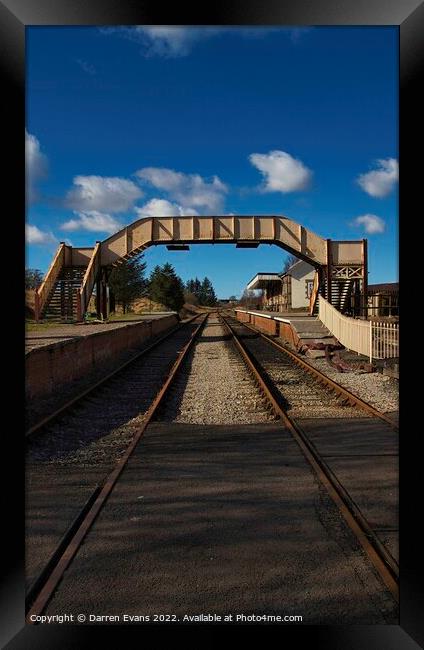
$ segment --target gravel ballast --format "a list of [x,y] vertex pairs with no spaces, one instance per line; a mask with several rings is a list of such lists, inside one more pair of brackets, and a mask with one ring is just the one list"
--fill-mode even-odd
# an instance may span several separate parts
[[[287,410],[292,417],[363,417],[364,413],[357,409],[343,408],[337,407],[335,403],[331,408],[333,412],[329,414],[328,407],[319,405],[319,401],[314,395],[323,394],[324,389],[320,388],[313,379],[300,369],[292,368],[278,360],[278,352],[252,331],[245,328],[241,322],[233,318],[232,323],[239,332],[250,332],[245,338],[245,342],[258,359],[287,402]],[[392,415],[396,420],[399,403],[399,384],[397,379],[376,372],[370,373],[359,368],[353,369],[359,358],[356,354],[343,350],[339,355],[354,367],[350,372],[340,372],[329,364],[325,358],[301,358],[325,375],[380,411]],[[316,399],[316,409],[311,403]],[[339,414],[334,410],[334,406],[339,409]],[[306,404],[310,401],[310,407]]]
[[233,343],[216,317],[209,317],[209,320],[175,383],[161,419],[182,423],[203,424],[249,424],[269,422],[275,417],[267,411],[264,401],[250,376]]
[[349,419],[353,418],[364,417],[364,413],[357,408],[341,405],[338,400],[337,395],[332,395],[328,390],[317,383],[304,369],[300,367],[291,359],[274,348],[271,343],[254,332],[241,323],[233,319],[231,325],[248,350],[253,356],[280,395],[287,413],[291,418],[325,418],[332,417]]
[[399,404],[399,385],[398,380],[376,372],[372,373],[365,373],[361,370],[343,373],[339,372],[334,368],[324,359],[308,359],[308,362],[324,374],[349,390],[353,393],[379,410],[384,413],[389,413],[398,410]]

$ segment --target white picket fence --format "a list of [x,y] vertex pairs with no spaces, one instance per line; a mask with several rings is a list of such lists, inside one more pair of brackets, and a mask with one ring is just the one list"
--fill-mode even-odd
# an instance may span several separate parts
[[383,359],[395,357],[399,357],[399,324],[382,321],[368,321],[351,318],[340,313],[327,301],[319,295],[319,319],[330,331],[337,340],[348,349],[368,357],[371,363],[373,359]]

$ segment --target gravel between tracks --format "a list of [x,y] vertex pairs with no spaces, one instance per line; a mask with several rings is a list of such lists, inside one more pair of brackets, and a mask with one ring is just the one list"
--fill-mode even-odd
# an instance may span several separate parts
[[[288,410],[289,414],[295,417],[364,417],[364,413],[360,409],[345,407],[337,407],[334,399],[330,414],[327,406],[320,406],[318,399],[314,408],[313,403],[307,404],[314,394],[325,394],[325,389],[321,388],[305,373],[295,367],[291,370],[288,365],[284,370],[284,363],[279,370],[278,352],[262,339],[256,338],[251,330],[251,335],[244,340],[254,353],[258,354],[270,376],[281,393],[289,401]],[[326,359],[313,359],[307,358],[305,361],[339,384],[382,412],[391,415],[396,422],[399,401],[398,380],[378,373],[367,373],[361,370],[345,373],[341,373],[327,363]],[[243,324],[232,318],[231,323],[240,331],[244,331]],[[297,382],[296,377],[303,377],[302,380]]]
[[248,424],[268,422],[276,418],[266,410],[259,392],[249,375],[242,360],[217,318],[210,317],[208,322],[175,383],[161,419],[169,421],[199,424]]
[[241,337],[243,344],[254,357],[273,384],[275,389],[280,395],[285,404],[284,408],[290,417],[297,418],[361,418],[368,416],[355,407],[344,406],[339,403],[337,396],[329,393],[327,389],[319,385],[311,376],[288,357],[274,348],[270,343],[253,332],[237,321],[233,319],[231,323],[237,335]]

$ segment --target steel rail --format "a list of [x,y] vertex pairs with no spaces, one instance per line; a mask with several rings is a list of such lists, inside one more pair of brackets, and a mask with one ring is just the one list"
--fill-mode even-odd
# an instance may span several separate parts
[[25,437],[28,438],[39,432],[45,426],[51,423],[75,404],[113,377],[159,345],[164,341],[169,338],[187,324],[200,317],[200,313],[194,316],[177,325],[143,349],[109,373],[80,393],[66,402],[52,413],[42,419],[25,432]]
[[276,416],[280,418],[280,423],[289,430],[319,480],[324,486],[349,527],[356,537],[387,587],[396,601],[399,602],[398,569],[396,561],[378,539],[359,509],[298,424],[290,418],[273,393],[271,382],[263,376],[261,369],[257,360],[240,340],[230,323],[221,315],[222,320],[233,340],[242,358],[261,391],[269,402]]
[[46,607],[64,574],[106,502],[128,461],[141,439],[146,429],[162,402],[195,340],[200,333],[208,318],[209,314],[196,315],[196,318],[203,318],[191,335],[189,340],[180,352],[166,379],[146,413],[143,423],[116,466],[106,478],[100,489],[96,487],[95,491],[97,495],[94,501],[82,518],[78,518],[78,525],[70,527],[69,538],[60,542],[60,552],[55,551],[56,561],[49,562],[49,571],[44,573],[43,585],[36,595],[31,593],[31,601],[26,600],[26,620],[30,625],[35,622],[30,618],[39,616]]
[[278,350],[286,355],[315,379],[318,383],[329,387],[343,397],[345,401],[354,406],[383,420],[398,432],[398,425],[386,415],[367,402],[336,382],[306,361],[297,354],[289,350],[281,344],[268,335],[262,332],[250,324],[235,319],[237,323],[251,330],[260,336]]

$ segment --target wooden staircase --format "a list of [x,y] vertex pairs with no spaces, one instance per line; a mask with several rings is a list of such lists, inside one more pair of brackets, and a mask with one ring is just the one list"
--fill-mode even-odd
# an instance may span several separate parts
[[75,322],[77,319],[77,294],[81,286],[87,267],[63,267],[59,274],[41,313],[41,319],[50,322]]
[[[349,308],[350,302],[350,297],[355,284],[355,280],[341,280],[332,282],[332,287],[331,304],[341,313],[345,313]],[[327,281],[325,279],[323,289],[323,296],[328,300]],[[318,313],[319,301],[319,294],[317,298],[314,311],[314,315]]]

